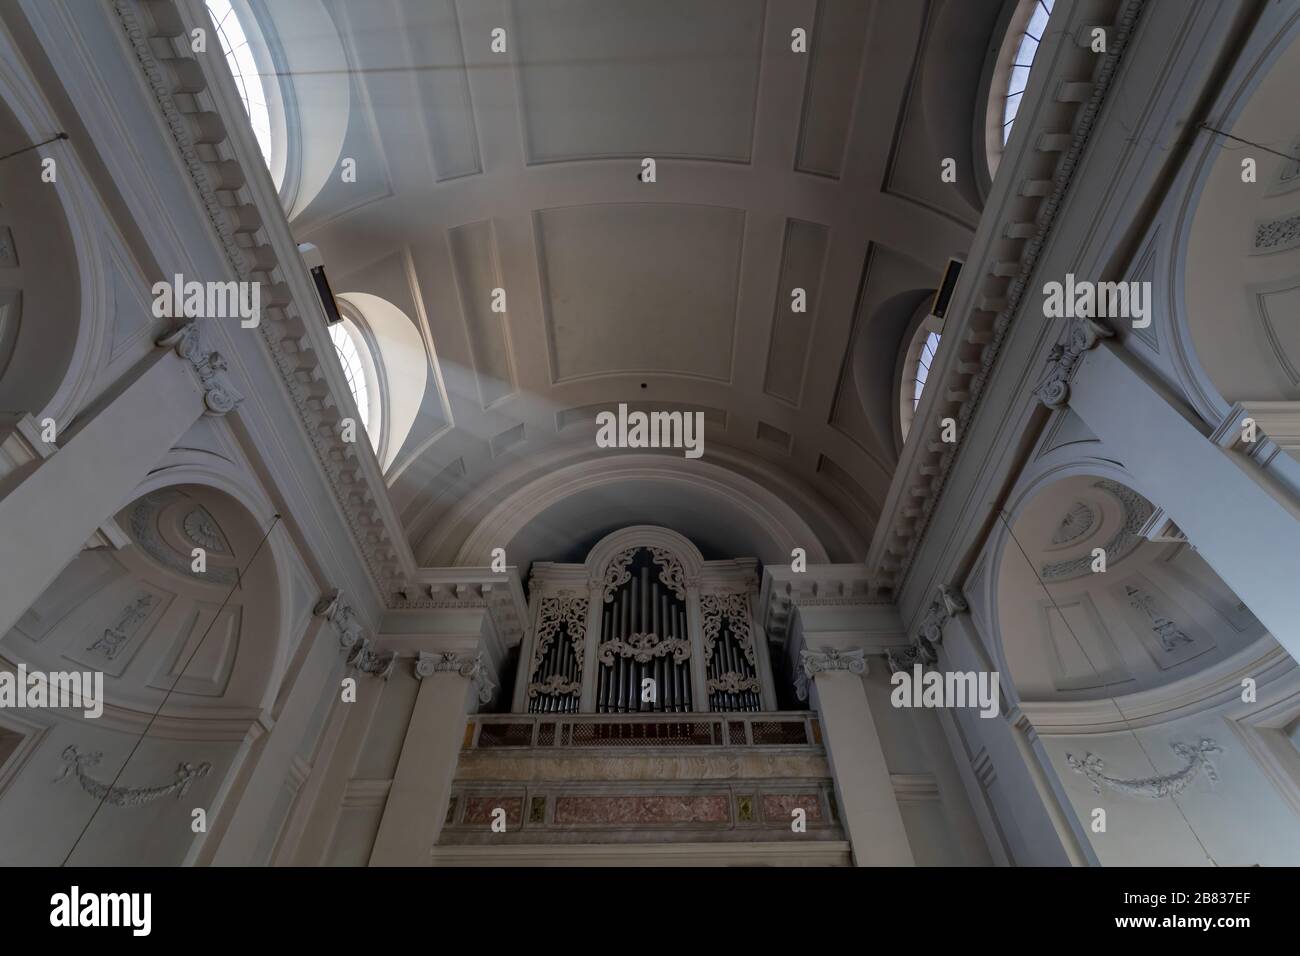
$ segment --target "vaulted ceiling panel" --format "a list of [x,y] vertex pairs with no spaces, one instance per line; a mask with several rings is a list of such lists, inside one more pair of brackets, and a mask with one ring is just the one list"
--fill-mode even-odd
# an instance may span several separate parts
[[[829,229],[823,225],[791,219],[786,225],[782,263],[774,313],[764,386],[765,391],[796,406],[800,405],[817,304],[820,300],[820,286],[829,239]],[[801,300],[795,297],[798,292],[802,293]]]
[[457,11],[453,0],[429,0],[418,6],[401,6],[405,30],[404,34],[414,68],[410,73],[421,109],[420,116],[427,129],[429,147],[436,182],[482,172],[477,132]]
[[481,403],[484,408],[515,392],[515,382],[504,312],[493,311],[494,301],[509,301],[496,298],[494,290],[504,289],[500,273],[493,227],[491,221],[481,221],[449,229],[449,242]]
[[541,210],[535,217],[554,382],[599,375],[656,371],[728,381],[731,375],[737,292],[745,212],[722,207],[669,204],[609,204]]
[[809,48],[812,59],[807,79],[796,167],[799,171],[839,178],[845,152],[872,6],[857,0],[819,0],[815,27]]
[[731,0],[725,3],[701,3],[695,0],[528,0],[512,4],[518,47],[518,74],[528,163],[543,163],[606,157],[684,157],[739,162],[750,161],[765,5],[763,0]]

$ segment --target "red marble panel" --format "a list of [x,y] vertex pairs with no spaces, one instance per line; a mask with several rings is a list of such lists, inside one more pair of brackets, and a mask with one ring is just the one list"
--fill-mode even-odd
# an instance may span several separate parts
[[522,821],[523,807],[523,797],[491,796],[466,796],[465,801],[465,811],[462,820],[462,825],[490,825],[493,821],[493,812],[497,807],[506,810],[506,824],[511,829],[518,827]]
[[557,798],[554,821],[559,824],[652,825],[668,825],[688,823],[701,823],[725,825],[730,823],[730,797],[724,793],[698,795],[602,796],[562,796]]
[[807,822],[822,822],[822,809],[818,794],[804,794],[764,794],[761,799],[763,819],[767,822],[788,825],[792,819],[792,811],[798,807],[806,811]]

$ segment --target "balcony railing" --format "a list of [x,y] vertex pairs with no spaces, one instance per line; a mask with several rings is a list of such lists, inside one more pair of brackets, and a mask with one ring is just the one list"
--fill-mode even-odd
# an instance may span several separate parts
[[707,712],[695,714],[665,714],[479,715],[469,719],[462,749],[571,747],[576,748],[660,747],[759,747],[822,746],[821,730],[815,714],[807,712],[726,713]]

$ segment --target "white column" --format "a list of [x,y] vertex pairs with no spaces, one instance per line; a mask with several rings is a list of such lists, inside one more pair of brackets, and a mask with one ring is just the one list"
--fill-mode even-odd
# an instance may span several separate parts
[[100,525],[128,502],[133,490],[204,412],[220,415],[236,406],[241,399],[225,379],[222,357],[203,348],[197,326],[192,324],[159,342],[168,350],[150,354],[132,378],[75,424],[53,453],[9,475],[0,489],[0,605],[0,634],[6,633],[82,548]]
[[493,685],[487,674],[483,655],[420,652],[414,670],[421,683],[369,862],[370,866],[428,866],[444,820],[473,695],[483,704],[491,700]]
[[857,866],[913,866],[914,860],[862,679],[868,668],[863,649],[842,650],[830,647],[800,650],[801,676],[797,690],[801,700],[810,696],[820,718],[835,785],[840,817],[852,845],[854,860]]
[[1134,475],[1143,490],[1172,517],[1199,553],[1297,661],[1300,656],[1300,506],[1268,482],[1260,468],[1243,455],[1216,445],[1189,414],[1174,406],[1112,342],[1103,340],[1082,354],[1067,393],[1069,405]]
[[[1005,830],[1017,829],[1034,854],[1034,858],[1016,860],[1020,865],[1091,865],[1098,861],[1054,771],[1033,734],[1032,726],[1017,705],[1007,706],[1005,696],[1010,688],[1009,675],[1001,674],[998,683],[1004,697],[998,716],[973,721],[1000,781],[1002,792],[1016,805],[997,808],[1014,813],[1014,818],[1000,821]],[[937,647],[940,670],[992,672],[993,668],[968,613],[949,615],[942,625],[942,644]],[[964,756],[955,750],[957,760]]]

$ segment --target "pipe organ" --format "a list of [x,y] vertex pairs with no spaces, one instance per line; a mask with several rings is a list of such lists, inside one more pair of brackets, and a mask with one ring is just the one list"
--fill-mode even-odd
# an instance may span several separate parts
[[757,592],[756,560],[704,561],[692,543],[674,532],[646,526],[616,532],[595,546],[585,564],[535,563],[530,581],[532,624],[520,661],[514,704],[516,712],[569,714],[581,712],[615,714],[638,713],[753,712],[775,709],[770,663],[761,629],[754,623],[750,605]]
[[691,711],[690,640],[687,627],[686,592],[671,556],[661,549],[638,548],[618,556],[610,567],[615,570],[614,584],[607,584],[603,598],[605,604],[597,657],[599,664],[595,705],[596,712],[617,713],[653,711],[680,712]]
[[750,624],[747,596],[742,594],[707,594],[702,596],[703,641],[710,711],[748,711],[761,710],[760,692],[761,688]]

